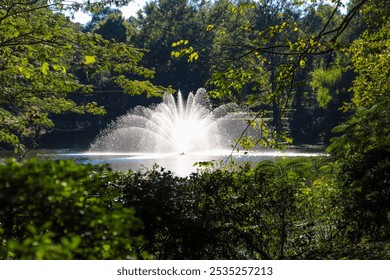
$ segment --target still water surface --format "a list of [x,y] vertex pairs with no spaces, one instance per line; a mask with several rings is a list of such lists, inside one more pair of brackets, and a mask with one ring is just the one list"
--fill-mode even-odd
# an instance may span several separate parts
[[[92,152],[76,150],[38,150],[28,153],[28,157],[37,156],[43,159],[72,159],[81,164],[108,164],[114,171],[143,170],[152,169],[155,164],[173,172],[178,176],[186,176],[197,170],[198,166],[194,166],[194,163],[208,161],[226,161],[231,154],[231,150],[221,150],[204,153],[179,154],[167,153],[128,153],[106,152]],[[265,160],[273,160],[283,157],[310,157],[323,155],[323,147],[312,146],[308,147],[294,147],[281,151],[270,150],[252,151],[246,154],[242,152],[232,154],[236,163],[243,164],[247,162],[256,163]]]

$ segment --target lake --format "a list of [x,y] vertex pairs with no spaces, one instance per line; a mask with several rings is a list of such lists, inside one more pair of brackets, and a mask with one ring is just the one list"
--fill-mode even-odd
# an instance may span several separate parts
[[[72,159],[81,164],[106,164],[116,171],[141,170],[147,170],[152,168],[155,164],[173,172],[176,176],[186,176],[197,170],[198,166],[194,166],[195,162],[214,161],[218,162],[228,160],[229,156],[231,155],[231,150],[220,150],[204,153],[177,154],[169,153],[134,153],[102,152],[92,152],[88,151],[63,149],[61,150],[35,150],[28,153],[27,157],[37,156],[43,159]],[[237,164],[241,165],[247,162],[256,163],[265,160],[273,160],[284,157],[310,157],[324,155],[324,148],[317,146],[300,146],[278,151],[267,149],[263,150],[251,151],[247,153],[241,152],[232,154],[232,156]],[[10,153],[4,154],[3,152],[2,157],[11,155]]]

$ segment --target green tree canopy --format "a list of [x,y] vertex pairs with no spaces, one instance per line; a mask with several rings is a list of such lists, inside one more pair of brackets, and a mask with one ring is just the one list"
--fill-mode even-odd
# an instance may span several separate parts
[[[156,70],[156,83],[166,86],[173,86],[176,90],[181,89],[183,92],[194,91],[204,86],[210,74],[211,65],[213,62],[211,54],[206,52],[201,62],[193,58],[190,64],[188,57],[178,55],[182,52],[192,56],[196,55],[194,49],[200,50],[211,48],[213,44],[211,35],[205,32],[207,24],[208,10],[209,4],[203,0],[199,2],[184,0],[159,0],[147,3],[142,12],[138,14],[136,18],[131,18],[130,23],[133,28],[133,33],[130,37],[130,41],[137,47],[150,50],[145,55],[143,62],[144,67]],[[179,44],[180,40],[184,44]]]
[[[67,18],[63,14],[55,12],[65,8],[82,8],[94,10],[114,1],[98,1],[88,5],[72,7],[64,6],[66,1],[55,0],[51,1],[37,0],[5,0],[0,5],[0,142],[9,144],[17,149],[23,148],[23,138],[35,139],[53,125],[50,115],[68,112],[103,114],[105,109],[94,102],[87,102],[83,104],[78,104],[67,97],[71,93],[90,94],[93,90],[93,79],[110,72],[110,79],[123,88],[126,93],[133,94],[140,94],[145,93],[149,96],[162,94],[163,88],[152,85],[147,79],[153,77],[153,72],[139,65],[143,52],[125,43],[117,43],[106,40],[101,36],[93,33],[83,33]],[[85,78],[82,82],[76,77],[83,73]],[[118,1],[124,4],[129,1]]]

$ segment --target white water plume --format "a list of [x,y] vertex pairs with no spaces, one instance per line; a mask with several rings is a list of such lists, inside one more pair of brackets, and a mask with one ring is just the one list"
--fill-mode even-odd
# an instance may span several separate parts
[[185,101],[180,91],[175,99],[173,95],[165,94],[162,102],[153,107],[143,107],[139,106],[130,111],[125,115],[120,117],[106,129],[102,131],[92,144],[90,150],[95,151],[154,153],[173,153],[184,154],[198,152],[208,152],[225,149],[230,149],[243,130],[246,126],[245,120],[249,118],[248,113],[238,110],[238,106],[231,104],[223,105],[213,109],[208,98],[205,89],[199,89],[196,94],[190,93]]

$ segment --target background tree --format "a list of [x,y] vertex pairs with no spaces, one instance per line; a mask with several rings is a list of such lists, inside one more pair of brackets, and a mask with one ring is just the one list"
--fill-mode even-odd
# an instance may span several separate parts
[[[354,39],[358,36],[360,25],[356,19],[356,23],[350,26],[339,39],[340,49],[336,48],[335,52],[324,53],[324,55],[318,55],[309,57],[306,68],[300,71],[300,75],[304,77],[302,86],[298,87],[295,92],[290,123],[291,134],[295,143],[323,143],[327,144],[332,136],[330,130],[348,116],[348,113],[338,109],[351,99],[351,95],[348,91],[355,76],[350,68],[351,63],[347,55],[342,52],[341,49],[351,44]],[[302,21],[302,25],[305,33],[313,33],[318,34],[325,25],[333,13],[334,19],[328,23],[327,30],[332,30],[342,21],[343,15],[338,11],[334,14],[334,7],[327,5],[320,5],[317,8],[313,7],[309,7],[306,15]]]
[[[367,1],[359,1],[352,3],[348,12],[344,16],[339,12],[342,5],[341,1],[334,1],[334,5],[313,5],[306,8],[300,3],[293,3],[289,1],[267,1],[256,4],[246,1],[235,4],[228,2],[231,8],[223,14],[236,13],[232,18],[236,26],[232,28],[230,33],[226,31],[225,19],[212,27],[221,39],[225,36],[225,40],[216,41],[237,58],[230,60],[226,59],[225,68],[215,72],[211,80],[211,84],[216,87],[213,93],[220,97],[240,98],[250,104],[257,113],[250,123],[254,125],[260,119],[269,123],[267,137],[276,135],[276,140],[288,141],[284,136],[290,135],[288,116],[288,111],[293,118],[291,132],[295,136],[303,134],[298,121],[302,119],[301,115],[311,116],[311,120],[306,119],[306,126],[311,128],[314,132],[304,132],[312,135],[305,138],[314,141],[327,141],[330,137],[330,126],[339,124],[343,115],[337,108],[350,97],[347,93],[348,84],[352,83],[353,75],[347,68],[349,63],[341,55],[335,56],[335,51],[347,48],[360,33],[358,11]],[[342,64],[342,75],[339,80],[344,87],[343,94],[335,95],[339,100],[334,99],[322,113],[314,102],[314,93],[311,87],[308,73],[319,68],[328,68],[336,63]],[[268,139],[259,143],[267,144],[279,142]],[[257,77],[258,88],[252,86]],[[247,95],[249,87],[254,93]],[[272,115],[267,114],[267,110],[272,110]],[[314,85],[315,80],[311,83],[316,89],[320,88]],[[245,67],[239,67],[241,62]],[[263,21],[268,23],[262,26]],[[321,75],[319,70],[316,75]],[[324,76],[316,80],[321,80]],[[302,138],[297,140],[302,142]]]
[[96,12],[92,13],[92,16],[90,21],[86,24],[84,28],[86,32],[91,32],[96,25],[103,20],[108,16],[111,14],[117,14],[121,13],[119,9],[114,9],[110,7],[105,7],[105,8]]
[[156,71],[155,82],[165,86],[171,86],[176,90],[182,90],[184,94],[190,91],[195,91],[199,88],[204,86],[209,74],[210,62],[206,56],[202,63],[194,60],[190,64],[185,57],[177,57],[172,51],[176,50],[176,42],[183,40],[186,46],[194,44],[192,48],[196,47],[200,49],[208,47],[211,43],[209,38],[205,35],[206,24],[205,20],[208,4],[204,1],[197,3],[193,1],[183,0],[161,0],[148,3],[137,17],[130,19],[131,24],[138,31],[129,39],[136,47],[149,50],[145,55],[143,62],[144,66]]

